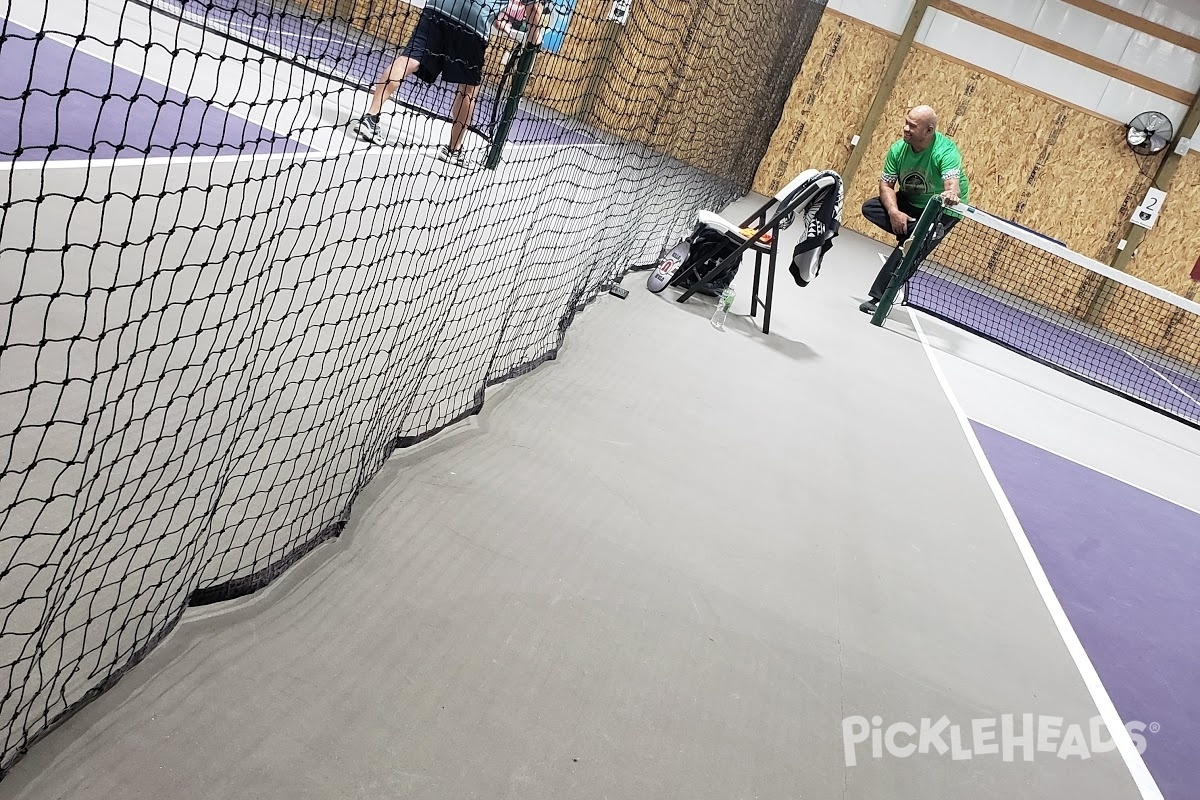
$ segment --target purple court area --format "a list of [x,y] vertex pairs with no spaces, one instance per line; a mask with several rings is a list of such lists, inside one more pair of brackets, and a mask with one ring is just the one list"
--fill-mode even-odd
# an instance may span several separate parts
[[1147,725],[1143,758],[1167,800],[1191,800],[1200,784],[1200,765],[1193,752],[1200,739],[1200,563],[1200,515],[976,422],[972,426],[1057,596],[1123,720]]
[[308,151],[306,147],[278,133],[253,124],[195,97],[191,97],[55,40],[0,17],[0,158],[22,160],[211,155],[246,155]]
[[945,319],[1013,349],[1076,375],[1090,380],[1192,423],[1200,423],[1200,378],[1160,364],[1151,367],[1142,357],[1135,357],[1136,349],[1132,344],[1128,350],[1113,344],[1110,335],[1097,331],[1091,336],[1078,321],[1078,328],[1069,327],[922,270],[909,282],[906,303]]
[[[370,87],[399,53],[396,47],[366,34],[316,17],[272,9],[270,1],[242,0],[158,0],[161,6],[171,5],[205,28],[222,32],[237,40],[254,43],[268,52],[282,54],[284,58],[308,65],[326,74],[340,76],[364,87]],[[592,144],[598,140],[586,133],[536,116],[526,108],[533,105],[523,99],[512,124],[506,141],[515,143]],[[396,96],[397,101],[441,118],[449,118],[454,95],[454,88],[441,81],[428,85],[413,76],[403,83]],[[474,116],[474,127],[485,130],[490,139],[492,122],[500,117],[495,111],[497,97],[485,88],[478,96]],[[419,8],[413,6],[410,13],[419,14]]]

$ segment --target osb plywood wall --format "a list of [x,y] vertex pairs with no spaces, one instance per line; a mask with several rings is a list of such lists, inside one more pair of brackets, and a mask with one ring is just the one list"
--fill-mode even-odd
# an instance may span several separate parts
[[[1200,254],[1200,161],[1200,154],[1193,152],[1183,158],[1171,184],[1166,203],[1159,218],[1129,265],[1128,273],[1180,295],[1198,297],[1200,288],[1190,281],[1189,275]],[[1101,323],[1107,328],[1133,336],[1143,343],[1161,350],[1177,358],[1200,366],[1200,316],[1176,311],[1165,305],[1155,304],[1137,314],[1130,314],[1126,293],[1117,292],[1108,307]]]
[[754,191],[771,196],[796,175],[809,168],[843,171],[851,153],[850,138],[865,120],[877,86],[895,47],[895,40],[851,19],[827,12],[823,17],[801,71],[794,82],[781,120],[755,178]]
[[311,12],[311,16],[322,19],[338,16],[340,10],[340,5],[339,0],[301,0],[303,1],[299,4]]
[[[625,29],[621,33],[592,109],[592,122],[602,128],[623,137],[661,146],[667,142],[670,133],[661,124],[667,104],[673,99],[677,85],[689,69],[688,61],[669,55],[684,52],[695,27],[681,24],[679,15],[686,11],[685,3],[676,0],[677,10],[669,3],[647,3],[638,9],[639,13],[631,14]],[[620,81],[620,91],[612,91],[613,80]]]
[[1192,151],[1181,160],[1170,186],[1166,201],[1160,216],[1127,270],[1132,274],[1180,295],[1198,289],[1188,278],[1192,268],[1200,256],[1200,153]]
[[[420,9],[403,0],[341,0],[336,4],[340,14],[347,15],[351,25],[380,40],[400,47],[407,42],[418,20]],[[314,0],[307,0],[309,7],[313,6]]]
[[[915,47],[908,55],[875,137],[868,144],[863,164],[848,192],[848,208],[857,209],[863,201],[877,193],[879,173],[888,147],[899,137],[906,110],[921,103],[931,105],[939,115],[939,129],[958,143],[970,184],[970,204],[1061,241],[1073,250],[1106,263],[1112,260],[1126,220],[1145,192],[1159,160],[1133,156],[1124,142],[1124,127],[953,61],[923,47]],[[884,241],[884,235],[856,214],[850,214],[846,226]]]
[[692,113],[686,87],[704,84],[701,90],[725,95],[730,88],[704,74],[713,67],[699,50],[711,21],[712,3],[705,1],[694,6],[685,0],[658,0],[639,5],[620,37],[606,79],[599,85],[589,122],[620,137],[642,142],[693,165],[716,171],[711,148],[706,149],[696,141],[727,126],[712,116]]
[[[1104,263],[1112,263],[1129,220],[1166,153],[1152,158],[1134,156],[1125,144],[1123,126],[917,45],[907,56],[874,138],[859,144],[867,150],[848,192],[843,226],[887,243],[890,238],[860,217],[860,204],[877,193],[878,179],[887,148],[900,136],[905,111],[917,104],[931,104],[939,114],[939,127],[959,144],[971,186],[971,204],[1066,243],[1069,248]],[[782,120],[756,175],[754,189],[769,195],[793,175],[806,168],[843,169],[849,157],[848,139],[864,121],[898,37],[840,14],[826,11],[807,59],[792,88]],[[959,235],[952,235],[939,247],[938,261],[1013,294],[1037,297],[1055,310],[1084,317],[1094,303],[1100,284],[1068,269],[1055,278],[1032,270],[1027,260],[1013,258],[1014,243],[992,237]],[[1131,273],[1180,295],[1192,290],[1188,275],[1200,252],[1200,155],[1186,156],[1169,190],[1167,206],[1128,269]],[[1200,321],[1162,306],[1155,310],[1135,309],[1124,291],[1114,292],[1099,321],[1107,328],[1156,349],[1195,361]]]

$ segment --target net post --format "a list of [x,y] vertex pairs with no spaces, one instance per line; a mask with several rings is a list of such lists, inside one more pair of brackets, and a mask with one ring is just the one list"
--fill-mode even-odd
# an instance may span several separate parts
[[503,149],[513,122],[519,109],[520,101],[531,74],[536,55],[540,47],[526,44],[521,47],[510,90],[506,99],[501,119],[494,134],[484,166],[488,169],[494,169],[500,162]]
[[944,206],[944,199],[939,195],[930,199],[917,222],[912,236],[908,239],[904,256],[900,265],[893,274],[892,278],[871,319],[871,325],[882,326],[889,313],[899,290],[911,277],[915,271],[922,251],[925,250],[927,241],[933,233],[933,222],[940,217]]

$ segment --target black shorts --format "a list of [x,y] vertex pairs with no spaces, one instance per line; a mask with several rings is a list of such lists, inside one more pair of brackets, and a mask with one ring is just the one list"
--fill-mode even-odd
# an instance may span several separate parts
[[419,62],[420,66],[415,75],[427,83],[432,83],[440,76],[450,83],[472,86],[481,85],[485,53],[487,41],[473,30],[441,13],[427,7],[422,9],[415,29],[402,54]]

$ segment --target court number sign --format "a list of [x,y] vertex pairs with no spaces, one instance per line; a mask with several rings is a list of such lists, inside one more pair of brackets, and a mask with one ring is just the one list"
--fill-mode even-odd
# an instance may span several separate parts
[[1142,203],[1134,212],[1131,221],[1135,224],[1147,229],[1151,229],[1160,213],[1166,196],[1166,192],[1150,187],[1147,191],[1145,198]]
[[626,24],[632,0],[612,0],[612,2],[606,20],[615,21],[621,24]]

